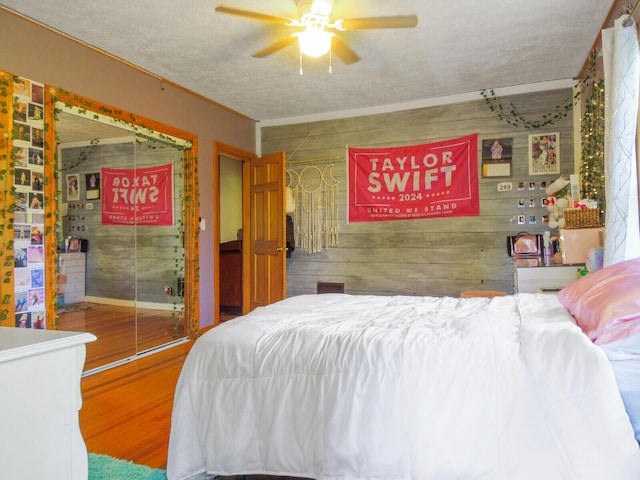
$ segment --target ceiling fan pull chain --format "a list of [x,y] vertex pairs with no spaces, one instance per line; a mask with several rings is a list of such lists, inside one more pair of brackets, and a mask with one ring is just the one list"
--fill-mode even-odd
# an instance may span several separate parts
[[329,55],[329,72],[331,75],[332,71],[332,49],[330,46]]

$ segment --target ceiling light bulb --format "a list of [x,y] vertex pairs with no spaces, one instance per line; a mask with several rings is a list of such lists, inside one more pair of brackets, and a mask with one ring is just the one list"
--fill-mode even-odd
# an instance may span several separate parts
[[302,32],[297,34],[301,51],[306,55],[313,57],[319,57],[328,53],[331,46],[331,38],[332,34],[320,27],[310,25]]

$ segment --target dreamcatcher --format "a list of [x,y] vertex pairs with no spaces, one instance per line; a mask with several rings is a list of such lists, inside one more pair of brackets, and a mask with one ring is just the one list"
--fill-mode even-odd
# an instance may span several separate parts
[[338,182],[332,175],[333,164],[328,164],[322,170],[315,166],[309,166],[302,169],[299,173],[295,170],[287,170],[287,188],[295,206],[294,211],[294,233],[296,245],[306,252],[312,254],[338,245]]

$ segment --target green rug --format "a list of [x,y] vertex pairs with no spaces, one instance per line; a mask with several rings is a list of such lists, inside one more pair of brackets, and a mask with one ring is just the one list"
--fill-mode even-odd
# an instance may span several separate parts
[[88,453],[88,480],[167,480],[166,471],[161,469],[153,469],[149,467],[118,459],[105,455]]

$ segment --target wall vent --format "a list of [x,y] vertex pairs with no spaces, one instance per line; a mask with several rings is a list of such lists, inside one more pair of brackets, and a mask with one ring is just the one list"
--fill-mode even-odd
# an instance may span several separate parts
[[317,282],[317,294],[334,293],[344,293],[344,283],[326,282]]

